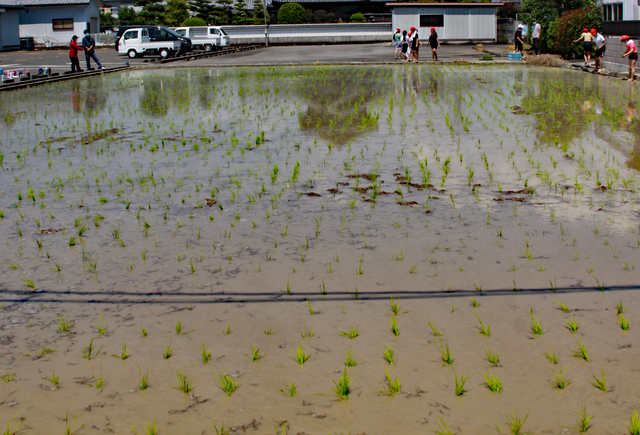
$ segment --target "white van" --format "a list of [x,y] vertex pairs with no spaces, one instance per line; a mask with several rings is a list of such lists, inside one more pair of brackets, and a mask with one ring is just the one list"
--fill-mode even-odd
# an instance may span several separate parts
[[133,28],[125,31],[122,35],[118,43],[118,53],[121,55],[127,55],[131,58],[141,57],[145,55],[159,55],[163,58],[167,58],[180,51],[181,45],[181,40],[158,40],[158,38],[149,38],[149,28]]
[[202,49],[207,52],[224,47],[230,46],[230,37],[224,30],[222,27],[180,27],[173,30],[180,35],[191,39],[193,49]]

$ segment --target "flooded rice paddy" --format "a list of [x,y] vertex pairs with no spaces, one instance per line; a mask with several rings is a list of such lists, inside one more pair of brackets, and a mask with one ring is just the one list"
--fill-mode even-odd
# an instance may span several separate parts
[[571,71],[514,67],[428,66],[369,66],[141,70],[1,94],[0,253],[0,423],[23,434],[106,433],[214,434],[218,433],[315,434],[516,433],[517,419],[526,419],[522,430],[538,433],[580,433],[576,422],[589,420],[594,433],[628,433],[639,400],[638,289],[640,131],[637,90],[625,83]]

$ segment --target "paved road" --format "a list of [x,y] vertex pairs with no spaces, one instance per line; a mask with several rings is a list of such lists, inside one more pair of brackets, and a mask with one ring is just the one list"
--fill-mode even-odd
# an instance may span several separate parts
[[[308,64],[382,63],[394,63],[394,50],[389,43],[379,44],[325,45],[291,46],[277,46],[246,52],[190,61],[182,61],[163,64],[162,67],[233,66]],[[67,50],[44,50],[29,52],[21,51],[0,53],[0,68],[9,69],[24,69],[35,70],[39,67],[49,67],[58,72],[66,70],[70,68]],[[466,60],[471,61],[479,59],[481,55],[475,51],[475,46],[467,45],[445,45],[438,50],[439,60],[444,61]],[[102,48],[95,52],[105,67],[123,66],[128,60],[132,66],[159,66],[162,64],[150,62],[147,58],[130,60],[124,56],[119,56],[113,48]],[[431,54],[427,45],[421,48],[421,60],[431,62]],[[492,51],[506,51],[503,46],[491,46]],[[85,69],[84,56],[80,55],[81,65]]]

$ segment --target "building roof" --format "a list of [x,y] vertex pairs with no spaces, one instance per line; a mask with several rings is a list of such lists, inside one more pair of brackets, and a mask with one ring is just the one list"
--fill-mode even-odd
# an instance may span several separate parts
[[18,0],[0,0],[0,8],[13,9],[23,9],[23,7],[20,1]]
[[385,4],[390,7],[500,7],[504,5],[504,3],[482,2],[465,2],[445,3],[431,2],[433,3],[414,2],[410,3],[400,2],[389,2]]
[[273,3],[293,3],[291,2],[300,3],[338,3],[345,2],[358,3],[367,1],[374,2],[384,2],[389,0],[273,0]]
[[[20,4],[26,7],[51,6],[76,5],[83,5],[88,4],[93,0],[17,0]],[[102,1],[95,1],[100,5]],[[6,0],[0,0],[1,2]]]

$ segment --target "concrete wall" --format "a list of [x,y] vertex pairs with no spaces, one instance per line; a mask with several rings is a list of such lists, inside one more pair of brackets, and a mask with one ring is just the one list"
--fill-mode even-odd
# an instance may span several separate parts
[[497,42],[496,8],[484,6],[478,7],[451,7],[432,5],[426,6],[417,2],[415,7],[394,7],[392,11],[392,28],[399,28],[406,30],[413,26],[417,28],[423,39],[427,38],[430,33],[430,28],[420,27],[420,15],[444,15],[444,27],[435,27],[441,42],[459,43],[470,42]]
[[[392,30],[391,23],[374,23],[358,24],[347,23],[343,24],[316,24],[294,25],[272,25],[268,26],[269,41],[270,45],[285,44],[347,43],[380,42],[390,42],[392,38]],[[265,44],[265,26],[222,26],[229,35],[231,45],[254,44]]]
[[[621,58],[620,56],[626,52],[626,45],[621,42],[619,37],[606,37],[606,46],[605,55],[603,61],[603,65],[607,70],[622,72],[628,71],[628,58]],[[640,50],[640,41],[634,40],[636,47]],[[640,69],[640,64],[636,67]]]
[[19,19],[19,11],[16,9],[4,9],[4,12],[0,12],[0,51],[20,48]]
[[[30,36],[34,37],[34,42],[41,45],[50,46],[68,45],[73,35],[82,36],[84,31],[87,27],[87,23],[91,22],[91,18],[97,19],[97,23],[99,27],[99,9],[93,0],[87,5],[67,6],[28,7],[26,10],[20,10],[20,36],[25,37]],[[74,19],[74,30],[53,31],[52,19]]]

